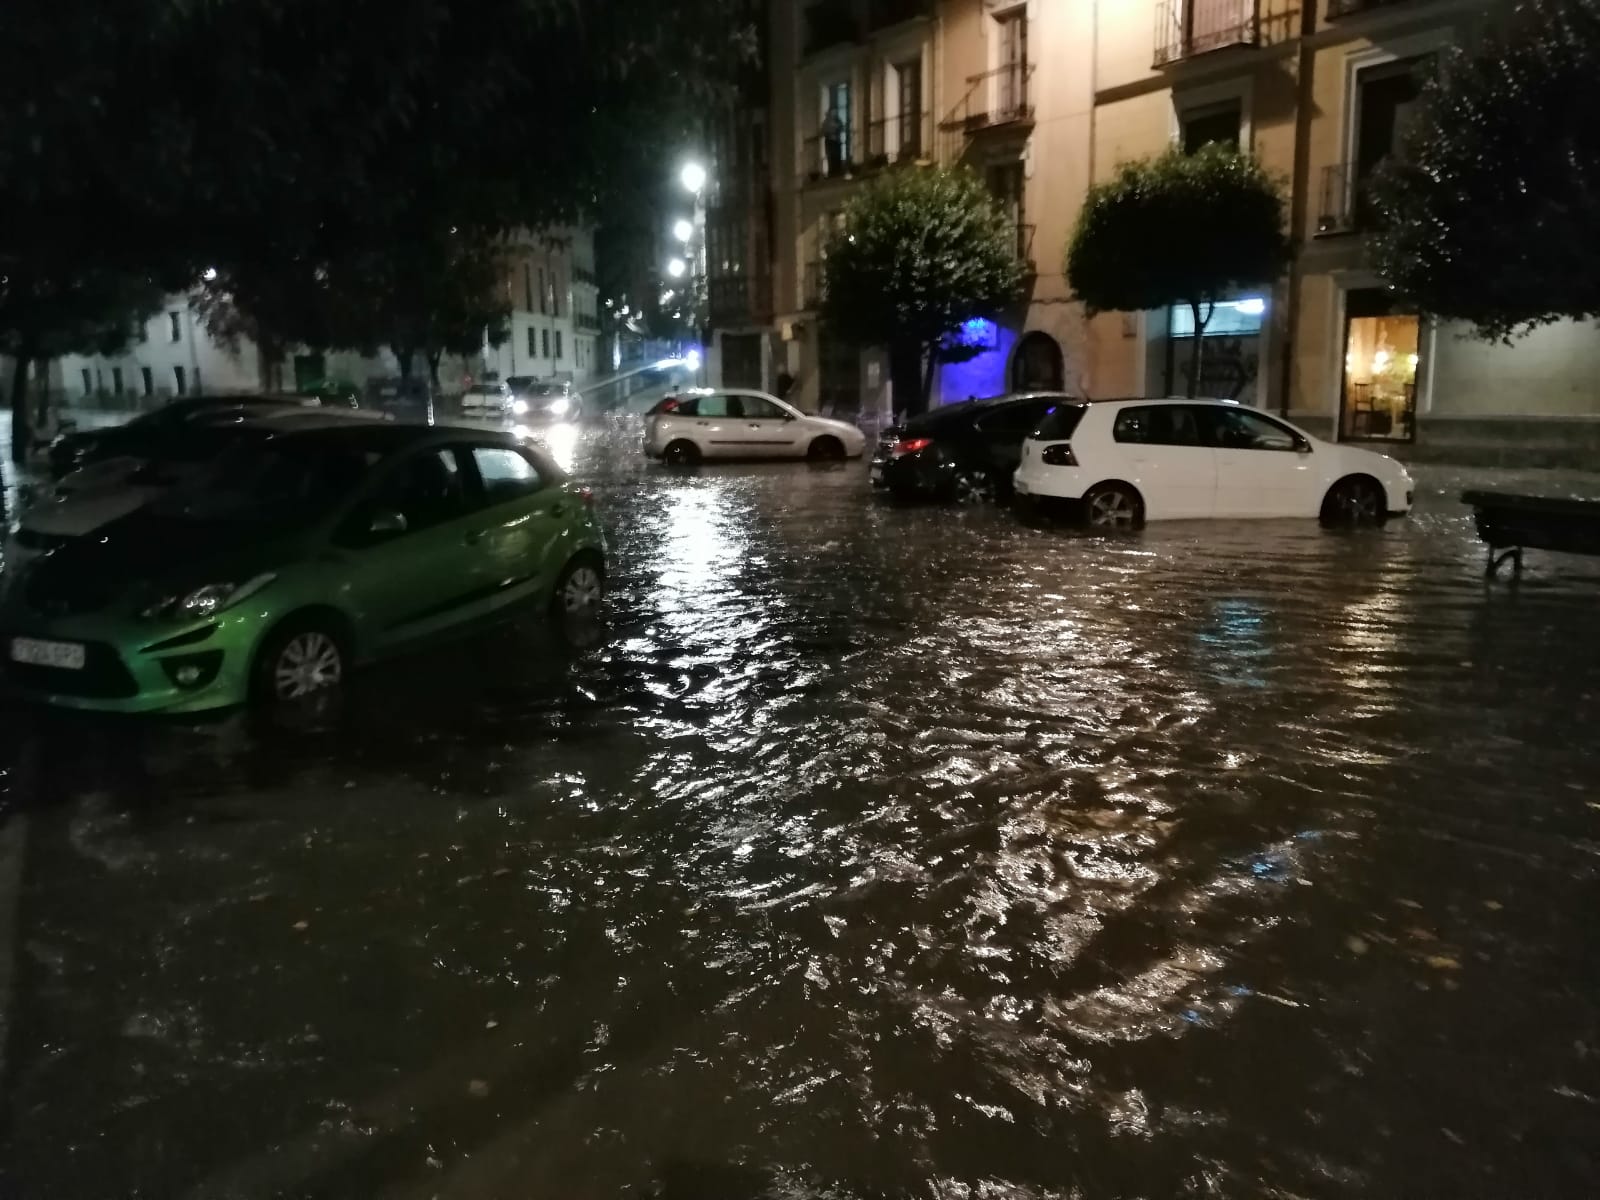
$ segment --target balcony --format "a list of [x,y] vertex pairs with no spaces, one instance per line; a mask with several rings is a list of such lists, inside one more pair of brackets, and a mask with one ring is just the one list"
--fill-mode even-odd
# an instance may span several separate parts
[[1359,232],[1371,228],[1375,222],[1375,213],[1370,194],[1370,171],[1362,171],[1356,163],[1342,163],[1323,168],[1316,236],[1329,236]]
[[847,0],[818,0],[804,11],[804,28],[803,55],[810,56],[838,45],[858,42],[861,38],[861,29],[852,4]]
[[828,140],[817,134],[802,141],[802,160],[800,178],[801,186],[831,181],[846,181],[860,176],[864,171],[855,137],[840,138],[831,148]]
[[915,19],[934,16],[935,5],[934,0],[867,0],[867,27],[869,31],[875,31]]
[[1353,16],[1407,2],[1407,0],[1327,0],[1326,14],[1329,21]]
[[[972,137],[989,130],[1013,130],[1024,131],[1032,126],[1034,113],[1031,101],[1031,80],[1034,64],[1017,61],[968,78],[968,91],[941,124],[941,129],[965,137]],[[960,154],[947,147],[945,158],[953,160]]]
[[886,165],[891,162],[919,161],[932,156],[933,150],[931,114],[918,112],[882,118],[870,123],[868,130],[866,164],[869,168]]
[[1252,48],[1261,45],[1259,0],[1160,0],[1156,10],[1154,66],[1162,67],[1216,51],[1232,48]]

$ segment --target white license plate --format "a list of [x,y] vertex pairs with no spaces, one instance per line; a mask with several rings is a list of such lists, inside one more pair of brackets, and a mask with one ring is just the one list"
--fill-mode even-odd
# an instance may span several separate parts
[[12,661],[20,663],[80,671],[85,667],[86,653],[83,644],[18,637],[12,639],[10,649]]

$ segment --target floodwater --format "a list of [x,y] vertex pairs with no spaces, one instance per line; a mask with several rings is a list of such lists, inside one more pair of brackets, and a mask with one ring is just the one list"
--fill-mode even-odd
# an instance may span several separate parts
[[1424,473],[1419,513],[1380,530],[1338,533],[1299,523],[1177,524],[1111,540],[1022,525],[1004,510],[897,508],[869,495],[862,466],[740,465],[675,475],[641,462],[634,431],[591,429],[554,447],[595,491],[611,530],[615,593],[606,627],[578,644],[534,622],[368,673],[323,728],[236,717],[192,725],[6,713],[6,803],[28,815],[0,1195],[58,1197],[1042,1198],[1594,1195],[1600,1175],[1600,757],[1596,563],[1531,554],[1522,585],[1487,587],[1457,477]]

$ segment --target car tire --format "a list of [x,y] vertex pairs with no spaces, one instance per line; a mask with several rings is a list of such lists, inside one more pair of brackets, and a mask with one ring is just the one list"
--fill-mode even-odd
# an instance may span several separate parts
[[807,460],[813,462],[840,462],[846,457],[844,445],[839,439],[830,435],[824,435],[814,439],[810,444],[807,451]]
[[665,464],[676,467],[692,467],[698,465],[702,457],[698,445],[687,439],[677,439],[666,446],[663,451],[662,459]]
[[978,504],[992,502],[996,497],[995,481],[985,470],[957,469],[945,491],[945,500],[959,504]]
[[1084,522],[1088,528],[1101,531],[1134,530],[1142,528],[1144,523],[1144,509],[1142,500],[1132,488],[1118,483],[1102,483],[1094,486],[1083,496]]
[[287,620],[270,632],[257,651],[251,675],[251,698],[269,703],[297,704],[315,700],[324,694],[337,691],[348,676],[351,663],[349,639],[335,620],[318,615]]
[[597,554],[585,552],[575,556],[563,569],[551,594],[550,611],[553,618],[571,620],[592,619],[597,614],[605,594],[605,571],[603,562]]
[[1323,524],[1346,526],[1368,526],[1381,525],[1386,519],[1387,500],[1382,486],[1369,476],[1350,476],[1339,480],[1329,489],[1322,506],[1320,515]]

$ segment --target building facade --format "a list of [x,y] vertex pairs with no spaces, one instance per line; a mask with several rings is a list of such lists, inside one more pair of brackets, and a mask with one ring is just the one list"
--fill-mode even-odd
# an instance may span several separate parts
[[967,165],[980,173],[1008,213],[1027,282],[1024,300],[981,333],[991,349],[973,361],[941,368],[935,401],[1030,387],[1064,387],[1097,397],[1187,392],[1194,322],[1184,310],[1084,315],[1062,275],[1065,249],[1090,184],[1108,179],[1126,161],[1221,140],[1251,151],[1285,184],[1296,259],[1284,279],[1265,280],[1220,304],[1205,330],[1199,390],[1280,411],[1323,434],[1424,453],[1432,448],[1491,460],[1508,447],[1529,462],[1561,447],[1600,448],[1600,395],[1589,384],[1600,356],[1600,334],[1589,324],[1558,322],[1508,347],[1476,341],[1459,327],[1405,311],[1366,263],[1367,180],[1398,143],[1430,60],[1474,31],[1486,8],[1480,0],[774,0],[771,13],[775,329],[802,405],[841,411],[886,408],[886,369],[878,354],[830,338],[815,322],[824,240],[855,187],[875,172],[916,164]]

